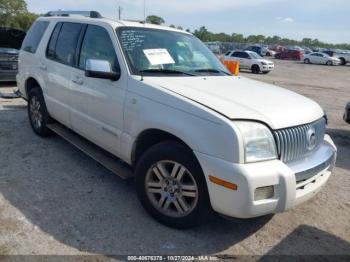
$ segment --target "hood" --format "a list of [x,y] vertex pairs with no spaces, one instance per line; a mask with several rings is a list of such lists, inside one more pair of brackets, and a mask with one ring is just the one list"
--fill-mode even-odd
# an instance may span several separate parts
[[20,49],[23,41],[25,37],[26,33],[23,31],[15,29],[9,28],[0,27],[0,48],[7,48],[16,49]]
[[268,64],[273,64],[273,62],[269,60],[263,59],[255,59],[260,62],[264,62]]
[[220,76],[212,76],[210,77],[145,77],[144,81],[151,85],[161,87],[201,104],[223,115],[232,120],[237,119],[258,120],[266,123],[273,129],[277,129],[305,124],[317,120],[325,114],[318,104],[311,100],[305,97],[285,89],[272,85],[252,80],[244,77]]

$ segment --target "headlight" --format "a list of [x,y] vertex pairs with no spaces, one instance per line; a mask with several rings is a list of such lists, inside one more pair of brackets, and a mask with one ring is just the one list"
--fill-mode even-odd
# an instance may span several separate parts
[[262,65],[267,65],[267,63],[265,62],[261,62]]
[[248,163],[276,159],[277,157],[277,153],[275,141],[271,131],[264,125],[256,122],[240,121],[235,122],[235,123],[239,129],[243,138],[245,154],[245,162]]

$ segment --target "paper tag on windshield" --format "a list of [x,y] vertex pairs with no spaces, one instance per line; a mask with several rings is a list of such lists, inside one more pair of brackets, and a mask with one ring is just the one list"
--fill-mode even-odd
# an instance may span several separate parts
[[167,50],[168,49],[144,49],[143,51],[145,55],[149,61],[151,65],[174,64],[175,64],[175,62]]

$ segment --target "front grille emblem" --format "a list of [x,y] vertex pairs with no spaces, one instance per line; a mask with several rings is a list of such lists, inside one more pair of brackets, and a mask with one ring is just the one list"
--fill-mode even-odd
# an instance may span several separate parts
[[315,128],[311,127],[307,130],[307,149],[310,151],[314,149],[316,145],[316,133]]

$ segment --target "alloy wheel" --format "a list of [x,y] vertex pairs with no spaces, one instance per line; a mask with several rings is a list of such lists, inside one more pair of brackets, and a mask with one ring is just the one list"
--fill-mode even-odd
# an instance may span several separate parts
[[35,96],[33,96],[30,101],[30,105],[29,110],[30,108],[30,114],[32,123],[36,129],[40,129],[42,125],[43,117],[41,111],[41,105],[39,99]]
[[147,172],[145,179],[145,186],[147,195],[154,208],[165,215],[172,217],[183,217],[189,214],[196,207],[198,200],[198,186],[193,176],[185,166],[177,162],[168,160],[163,160],[154,164]]

